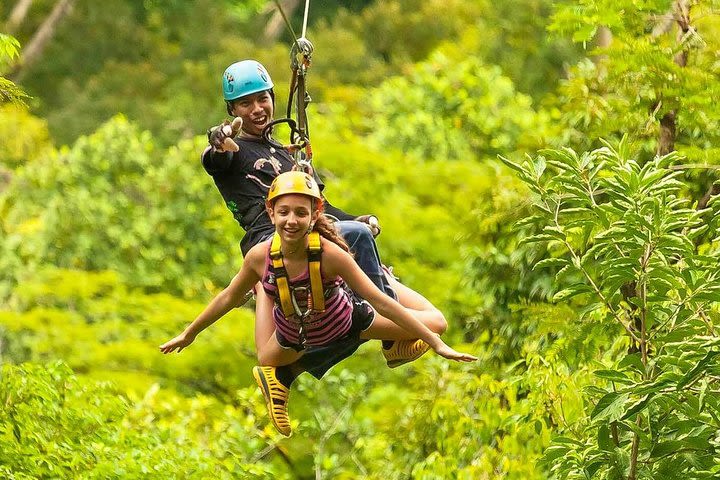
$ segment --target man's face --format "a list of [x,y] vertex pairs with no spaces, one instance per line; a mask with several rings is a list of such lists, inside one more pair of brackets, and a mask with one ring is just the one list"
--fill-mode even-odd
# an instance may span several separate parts
[[231,112],[234,116],[242,118],[243,121],[242,130],[251,135],[260,136],[265,126],[273,120],[274,108],[271,95],[266,91],[257,93],[248,95],[232,101],[232,107]]

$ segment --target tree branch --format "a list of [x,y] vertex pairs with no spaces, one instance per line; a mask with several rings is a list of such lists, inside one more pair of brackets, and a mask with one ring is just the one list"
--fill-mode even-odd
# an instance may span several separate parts
[[38,30],[33,36],[21,53],[21,61],[15,68],[8,77],[15,82],[21,81],[28,67],[34,63],[39,59],[47,45],[54,35],[59,22],[72,10],[75,0],[59,0],[55,5],[52,11],[42,24]]
[[[282,15],[279,9],[275,5],[274,11],[263,32],[263,41],[271,43],[277,41],[281,34],[283,27],[283,23]],[[288,18],[289,20],[300,3],[300,0],[285,0],[280,2],[283,10]],[[275,4],[271,2],[268,6],[271,7]]]
[[23,22],[27,16],[27,13],[31,5],[33,0],[20,0],[15,5],[6,24],[6,33],[12,35],[16,32],[18,28]]

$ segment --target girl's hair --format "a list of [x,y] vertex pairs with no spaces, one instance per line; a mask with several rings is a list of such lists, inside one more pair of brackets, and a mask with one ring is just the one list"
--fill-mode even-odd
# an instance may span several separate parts
[[335,227],[334,222],[322,213],[322,207],[321,212],[317,220],[314,225],[313,229],[318,231],[320,235],[336,244],[345,251],[349,253],[349,247],[343,238],[338,232]]

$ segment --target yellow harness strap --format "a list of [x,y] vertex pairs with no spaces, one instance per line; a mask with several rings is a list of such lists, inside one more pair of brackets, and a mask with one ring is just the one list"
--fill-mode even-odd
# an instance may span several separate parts
[[295,312],[290,294],[288,277],[282,257],[280,236],[275,232],[271,245],[270,257],[274,268],[280,301],[282,310],[287,319],[296,313]]
[[312,298],[312,311],[321,312],[325,310],[324,293],[321,275],[321,259],[322,251],[320,237],[318,231],[311,231],[308,237],[309,241],[308,250],[309,274]]
[[[311,294],[311,303],[308,304],[308,309],[317,312],[324,311],[325,307],[320,265],[322,251],[319,232],[313,231],[308,236],[309,242],[308,253],[309,271]],[[289,281],[287,271],[282,257],[280,236],[275,232],[271,243],[270,256],[274,268],[281,308],[286,318],[300,313],[295,310],[289,286]]]

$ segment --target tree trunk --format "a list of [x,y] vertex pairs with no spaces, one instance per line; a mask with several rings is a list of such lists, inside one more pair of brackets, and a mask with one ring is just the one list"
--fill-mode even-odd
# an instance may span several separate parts
[[6,24],[6,30],[7,34],[13,35],[17,30],[18,27],[22,24],[26,17],[33,0],[19,0],[16,4],[11,13],[7,23]]
[[597,47],[602,48],[606,48],[610,46],[612,42],[613,37],[612,32],[609,28],[605,26],[601,26],[598,30],[596,37]]
[[713,196],[720,194],[720,184],[713,184],[707,191],[699,201],[698,203],[697,210],[701,210],[706,208],[709,201]]
[[[594,39],[596,48],[601,49],[606,49],[611,45],[613,38],[612,30],[605,26],[600,26]],[[599,54],[592,58],[593,63],[597,66],[600,78],[606,77],[607,73],[607,67],[606,63],[607,58],[607,54]]]
[[[263,42],[275,42],[281,35],[284,25],[284,21],[280,9],[275,6],[273,14],[266,26],[263,33]],[[279,2],[289,21],[299,5],[300,0],[283,0]]]
[[674,146],[676,135],[676,114],[674,109],[666,113],[660,120],[660,133],[656,155],[661,156],[668,154],[674,150]]
[[40,58],[45,48],[54,35],[59,22],[72,10],[75,0],[59,0],[55,5],[53,9],[23,50],[21,54],[21,61],[8,77],[16,83],[21,81],[28,68]]
[[[656,154],[659,156],[665,155],[673,151],[676,137],[676,121],[677,111],[673,109],[664,114],[660,121],[660,130]],[[682,45],[685,37],[692,29],[690,17],[690,5],[689,0],[675,0],[673,7],[674,15],[673,17],[678,26],[677,39],[678,44]],[[687,48],[681,48],[674,58],[674,62],[683,69],[687,64],[688,56],[688,52]]]

